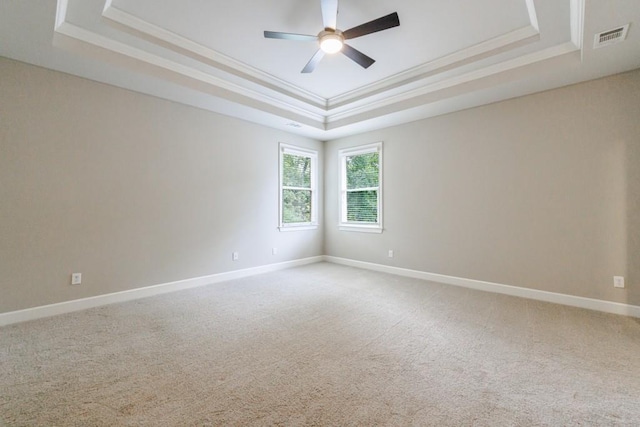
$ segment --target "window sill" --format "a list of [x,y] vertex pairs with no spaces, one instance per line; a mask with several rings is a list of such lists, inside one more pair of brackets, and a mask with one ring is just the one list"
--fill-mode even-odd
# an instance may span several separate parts
[[290,226],[280,226],[279,229],[282,232],[303,231],[306,230],[314,230],[318,228],[318,225],[304,225],[296,226],[292,225]]
[[381,226],[351,225],[340,225],[339,228],[340,231],[362,232],[365,233],[378,233],[378,234],[383,232],[383,228]]

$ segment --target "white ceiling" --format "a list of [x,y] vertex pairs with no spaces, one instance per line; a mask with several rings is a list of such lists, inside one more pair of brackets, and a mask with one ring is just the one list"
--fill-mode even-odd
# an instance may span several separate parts
[[[397,11],[401,26],[348,41],[350,45],[377,60],[366,71],[343,55],[326,56],[312,74],[299,73],[318,48],[315,42],[264,39],[263,30],[316,35],[323,27],[319,0],[251,0],[226,3],[201,0],[0,0],[0,55],[96,80],[322,140],[327,140],[545,90],[640,67],[639,0],[340,0],[337,28],[344,30]],[[597,49],[592,48],[595,33],[631,23],[625,42]]]

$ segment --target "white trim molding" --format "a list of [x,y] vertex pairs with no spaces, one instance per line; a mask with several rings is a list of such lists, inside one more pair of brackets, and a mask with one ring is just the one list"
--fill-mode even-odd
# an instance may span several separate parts
[[[157,55],[87,30],[68,22],[62,22],[56,29],[57,33],[79,41],[147,64],[172,73],[177,76],[185,77],[204,84],[211,88],[226,91],[231,94],[246,98],[245,105],[251,105],[251,101],[262,103],[265,112],[269,106],[310,119],[320,127],[324,125],[324,115],[319,107],[312,108],[309,104],[299,101],[283,100],[269,94],[267,89],[263,93],[258,91],[213,75],[197,69]],[[222,92],[217,93],[222,96]],[[240,102],[240,98],[235,100]]]
[[323,256],[312,257],[232,271],[209,275],[139,288],[63,302],[4,313],[0,313],[0,326],[48,317],[116,303],[130,301],[138,299],[217,283],[300,266],[323,261]]
[[482,89],[484,79],[520,69],[537,63],[577,52],[578,50],[572,42],[567,42],[541,50],[455,76],[413,88],[403,92],[397,91],[378,100],[352,103],[347,107],[335,108],[326,118],[327,128],[331,129],[333,123],[342,121],[349,118],[357,117],[369,112],[392,106],[400,106],[393,109],[404,109],[403,105],[408,104],[425,95],[433,94],[448,89],[457,87],[466,90],[464,85],[469,85],[477,90]]
[[[340,173],[339,178],[339,198],[338,202],[339,210],[339,230],[372,233],[382,233],[383,227],[383,141],[375,143],[345,148],[338,151]],[[347,164],[347,158],[360,155],[373,154],[378,154],[378,185],[370,188],[363,188],[349,189],[347,183],[348,179]],[[377,217],[375,222],[367,222],[349,221],[347,217],[348,193],[351,191],[375,191],[377,196],[377,209],[376,213]]]
[[327,100],[328,111],[333,111],[341,107],[350,105],[360,100],[367,99],[384,92],[392,93],[391,90],[407,86],[414,82],[424,80],[430,77],[479,60],[515,49],[529,43],[540,41],[540,33],[532,26],[527,26],[468,47],[391,76],[374,83],[340,95]]
[[583,40],[584,36],[585,16],[585,0],[571,0],[570,7],[570,17],[571,41],[576,47],[578,49],[582,50],[584,45]]
[[402,268],[355,260],[324,255],[324,261],[364,269],[419,279],[478,290],[564,305],[614,314],[640,318],[640,306],[564,294],[514,286],[458,277]]
[[234,59],[230,57],[163,28],[159,27],[119,9],[112,5],[112,0],[108,0],[105,5],[102,16],[107,19],[141,34],[150,37],[157,44],[171,48],[179,53],[188,55],[197,60],[217,68],[222,68],[239,76],[280,92],[284,95],[322,109],[326,108],[326,100],[321,97],[269,74]]
[[320,262],[326,262],[440,283],[513,296],[631,317],[640,318],[640,306],[557,293],[444,275],[337,257],[324,255],[266,265],[155,285],[102,295],[41,306],[4,313],[0,313],[0,326],[4,326],[116,303],[130,301],[157,295],[209,285],[218,283]]
[[[279,147],[279,204],[278,227],[280,231],[297,231],[314,229],[318,228],[318,163],[318,151],[280,142]],[[311,193],[310,202],[310,221],[297,223],[284,223],[284,189],[296,191],[307,191]],[[294,187],[286,186],[284,182],[284,171],[285,167],[284,158],[285,155],[289,155],[306,158],[310,159],[310,182],[309,187]]]
[[[358,123],[410,110],[417,105],[432,104],[483,89],[491,82],[489,77],[518,72],[525,67],[581,49],[584,27],[585,0],[570,0],[570,19],[561,24],[569,29],[570,40],[556,35],[554,41],[544,40],[539,28],[549,19],[549,12],[536,11],[536,0],[524,0],[530,22],[521,27],[449,53],[350,91],[326,98],[160,26],[154,24],[119,7],[111,0],[105,0],[100,12],[100,19],[91,24],[68,21],[81,19],[67,10],[82,2],[78,0],[57,0],[55,27],[56,34],[84,43],[86,47],[70,44],[65,47],[83,55],[90,54],[108,62],[116,62],[176,84],[185,85],[202,93],[263,113],[304,124],[306,131],[326,133]],[[126,38],[113,36],[114,29],[127,34]],[[141,39],[163,49],[150,49],[149,43],[139,44]],[[229,115],[226,110],[212,109]],[[519,49],[529,45],[533,47],[520,51]]]

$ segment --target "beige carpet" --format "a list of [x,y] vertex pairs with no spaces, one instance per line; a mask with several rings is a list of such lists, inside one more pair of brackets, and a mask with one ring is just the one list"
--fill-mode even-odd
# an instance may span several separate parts
[[632,319],[323,263],[6,327],[0,329],[0,423],[11,426],[137,426],[300,425],[481,426],[640,425],[640,321]]

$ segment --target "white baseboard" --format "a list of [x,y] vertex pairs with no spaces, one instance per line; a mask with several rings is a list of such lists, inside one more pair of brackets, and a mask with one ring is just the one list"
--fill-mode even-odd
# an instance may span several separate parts
[[640,306],[626,304],[544,291],[438,274],[330,256],[317,256],[307,258],[194,278],[75,300],[4,313],[0,313],[0,326],[12,324],[81,310],[116,303],[217,283],[324,261],[365,269],[469,288],[484,291],[509,295],[588,309],[604,312],[640,318]]
[[640,318],[640,306],[582,297],[508,285],[444,275],[372,263],[330,256],[323,256],[324,260],[328,262],[409,277],[469,288],[484,291],[503,294],[587,309]]
[[36,307],[4,313],[0,313],[0,326],[12,324],[81,310],[119,302],[123,302],[176,291],[217,283],[304,265],[324,261],[323,255],[307,258],[221,273],[200,277],[182,280],[119,292]]

